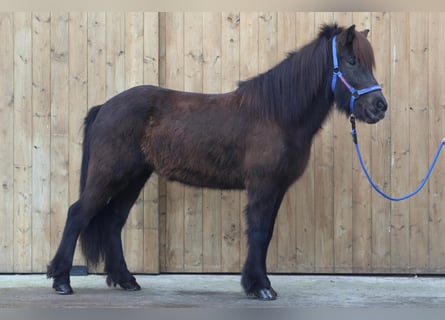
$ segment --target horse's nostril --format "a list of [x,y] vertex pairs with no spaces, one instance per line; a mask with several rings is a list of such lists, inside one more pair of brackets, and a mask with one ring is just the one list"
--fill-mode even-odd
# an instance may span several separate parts
[[385,101],[381,100],[380,99],[377,103],[377,108],[381,111],[386,111],[387,109],[387,105]]

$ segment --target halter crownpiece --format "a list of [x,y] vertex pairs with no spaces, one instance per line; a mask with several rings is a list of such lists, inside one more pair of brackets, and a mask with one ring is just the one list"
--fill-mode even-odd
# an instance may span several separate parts
[[360,96],[374,91],[381,90],[381,88],[378,84],[367,88],[357,90],[351,85],[348,82],[343,76],[339,68],[338,61],[336,43],[336,36],[334,36],[332,40],[332,46],[333,68],[333,76],[331,85],[331,89],[334,94],[335,90],[336,84],[339,78],[351,93],[350,106],[350,113],[353,114],[353,110],[355,102]]

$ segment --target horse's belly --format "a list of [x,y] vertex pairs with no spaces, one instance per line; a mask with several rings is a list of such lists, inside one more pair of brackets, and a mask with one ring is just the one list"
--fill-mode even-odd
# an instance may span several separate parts
[[176,181],[192,186],[221,189],[244,189],[244,179],[240,168],[239,151],[233,150],[233,147],[229,147],[218,144],[194,144],[185,144],[183,140],[157,139],[151,141],[143,151],[147,161],[159,175],[169,180]]
[[174,170],[165,174],[164,175],[161,169],[160,175],[166,177],[168,180],[180,182],[190,186],[207,188],[218,189],[244,189],[244,184],[242,180],[238,177],[232,174],[230,174],[223,176],[215,174],[205,174],[199,171],[193,172],[189,170],[180,170]]

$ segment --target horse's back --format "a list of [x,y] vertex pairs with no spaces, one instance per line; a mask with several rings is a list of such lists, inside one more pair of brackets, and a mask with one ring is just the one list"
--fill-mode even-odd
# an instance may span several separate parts
[[243,155],[243,131],[246,127],[245,121],[234,111],[234,96],[230,94],[205,94],[177,91],[154,86],[145,85],[131,88],[109,99],[100,109],[91,128],[91,146],[92,158],[96,157],[101,166],[100,170],[115,167],[142,167],[149,166],[152,170],[169,179],[196,186],[229,189],[239,189],[244,187],[241,170]]
[[147,160],[159,174],[171,180],[179,181],[193,186],[227,189],[243,189],[242,164],[245,146],[243,134],[246,128],[245,119],[236,111],[236,97],[230,94],[205,94],[170,91],[168,96],[163,103],[156,105],[150,120],[146,123],[142,149]]
[[291,169],[294,158],[289,152],[284,131],[276,123],[251,118],[241,107],[239,98],[236,93],[218,94],[204,94],[176,91],[153,86],[140,86],[129,89],[107,101],[100,110],[95,121],[97,154],[101,157],[107,156],[113,161],[123,161],[136,168],[140,163],[150,168],[165,178],[195,186],[225,189],[244,189],[249,180],[254,181],[259,176],[267,175],[277,177],[284,174],[286,179],[293,180],[289,175],[289,169],[295,177],[300,174],[298,168]]

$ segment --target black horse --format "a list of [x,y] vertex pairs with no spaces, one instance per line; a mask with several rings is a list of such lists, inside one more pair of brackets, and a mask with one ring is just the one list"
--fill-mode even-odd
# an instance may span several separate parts
[[[127,268],[122,249],[121,232],[131,208],[148,178],[154,172],[165,178],[198,187],[247,190],[248,202],[246,210],[248,245],[248,254],[242,273],[242,286],[247,294],[265,300],[275,299],[277,295],[267,277],[266,264],[267,249],[273,232],[276,215],[285,192],[303,173],[308,161],[313,137],[335,103],[340,111],[350,115],[351,107],[356,118],[369,123],[375,123],[384,117],[388,105],[373,75],[374,57],[372,48],[366,37],[368,31],[357,32],[354,26],[343,28],[333,25],[323,25],[317,38],[288,57],[270,70],[240,84],[235,91],[223,94],[186,93],[148,85],[135,87],[116,95],[101,106],[92,107],[85,120],[79,200],[70,206],[65,227],[59,248],[48,268],[47,275],[54,279],[53,287],[59,294],[72,294],[69,275],[77,240],[80,234],[83,252],[89,263],[96,264],[104,258],[108,285],[117,285],[127,290],[139,290],[140,286]],[[365,92],[353,89],[372,88]]]

